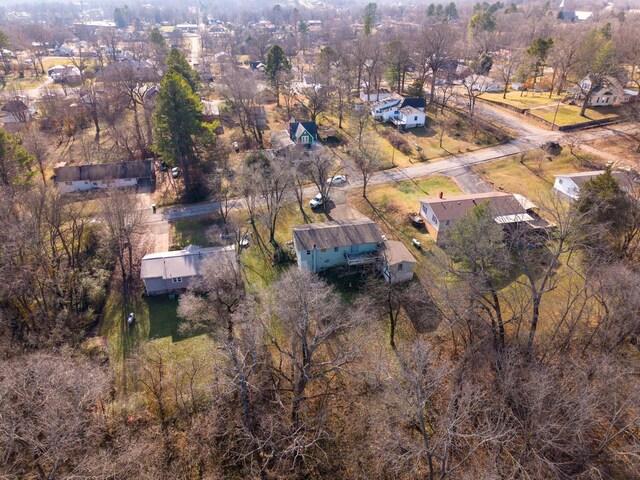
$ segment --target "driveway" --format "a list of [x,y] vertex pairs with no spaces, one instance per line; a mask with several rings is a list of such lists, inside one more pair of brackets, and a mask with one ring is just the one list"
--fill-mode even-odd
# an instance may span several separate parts
[[473,171],[471,167],[467,166],[443,172],[441,174],[451,177],[456,183],[460,189],[466,193],[485,193],[494,191],[491,185],[483,180],[477,173]]

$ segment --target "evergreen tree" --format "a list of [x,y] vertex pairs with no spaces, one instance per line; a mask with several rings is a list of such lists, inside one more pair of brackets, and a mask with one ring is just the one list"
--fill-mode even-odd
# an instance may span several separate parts
[[291,65],[283,49],[278,45],[273,45],[268,51],[266,56],[265,73],[267,78],[271,84],[275,94],[276,95],[277,105],[280,106],[280,90],[283,80],[283,76],[287,74],[291,71]]
[[163,78],[160,84],[156,105],[153,116],[153,122],[155,143],[154,147],[156,152],[170,165],[179,165],[182,170],[186,187],[188,190],[191,186],[192,171],[198,166],[198,140],[208,137],[207,126],[200,121],[200,116],[202,108],[199,98],[194,94],[186,79],[176,71],[169,71]]
[[458,18],[458,14],[457,10],[456,5],[454,2],[450,2],[444,9],[444,15],[447,20],[454,20]]
[[118,7],[114,9],[114,21],[117,27],[120,28],[125,28],[128,24],[124,9],[119,7]]
[[19,138],[10,134],[4,130],[0,130],[0,185],[5,186],[12,186],[23,185],[29,182],[33,174],[31,169],[34,159],[32,155],[22,146]]
[[364,10],[363,19],[363,31],[366,36],[371,35],[373,28],[375,24],[377,8],[377,4],[372,2],[367,5]]
[[166,63],[168,68],[167,73],[172,72],[178,73],[180,75],[185,79],[193,92],[197,92],[198,88],[199,76],[197,72],[190,66],[183,52],[176,48],[172,48],[167,56]]
[[435,14],[435,6],[433,3],[428,6],[426,13],[428,17],[433,17]]
[[151,31],[149,35],[149,41],[154,45],[160,48],[165,48],[166,46],[166,40],[157,27],[154,27]]

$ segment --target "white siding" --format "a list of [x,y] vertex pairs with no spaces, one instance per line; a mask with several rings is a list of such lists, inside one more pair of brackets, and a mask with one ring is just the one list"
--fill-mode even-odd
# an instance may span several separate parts
[[578,198],[580,190],[580,188],[574,183],[572,179],[565,177],[556,177],[554,184],[554,190],[567,196],[574,200]]

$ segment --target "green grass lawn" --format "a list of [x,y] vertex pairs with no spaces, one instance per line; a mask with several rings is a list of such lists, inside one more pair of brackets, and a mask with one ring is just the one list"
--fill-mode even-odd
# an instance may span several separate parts
[[509,105],[519,108],[525,109],[547,105],[552,106],[564,97],[553,94],[550,98],[549,96],[549,92],[542,92],[538,93],[534,92],[530,92],[509,91],[504,99],[502,93],[484,93],[479,98]]
[[[129,372],[126,366],[126,362],[140,345],[148,341],[153,347],[167,351],[172,357],[179,359],[192,354],[193,351],[201,351],[211,344],[211,340],[205,335],[184,335],[179,332],[179,320],[176,312],[178,303],[176,299],[170,299],[166,296],[150,297],[136,296],[127,305],[123,303],[122,296],[119,291],[112,290],[107,300],[101,323],[99,327],[99,334],[107,339],[110,359],[117,385],[124,390],[132,387]],[[130,312],[135,313],[135,322],[130,327],[126,320]]]
[[585,162],[598,162],[597,158],[592,155],[586,154],[574,149],[576,155],[572,155],[568,147],[564,147],[560,155],[553,155],[541,150],[535,150],[522,155],[514,156],[474,166],[473,170],[499,190],[512,193],[520,193],[533,201],[547,194],[551,191],[555,179],[554,175],[558,174],[592,170]]
[[207,237],[207,232],[213,225],[217,223],[215,215],[203,215],[203,216],[184,219],[171,223],[170,240],[170,247],[176,249],[180,249],[185,247],[190,244],[205,247],[213,244]]
[[576,105],[560,105],[556,117],[555,106],[543,109],[538,109],[530,111],[531,114],[553,123],[554,117],[556,125],[563,126],[587,122],[593,120],[601,120],[601,119],[617,117],[620,116],[619,107],[606,107],[588,108],[585,112],[585,118],[579,115],[581,107]]

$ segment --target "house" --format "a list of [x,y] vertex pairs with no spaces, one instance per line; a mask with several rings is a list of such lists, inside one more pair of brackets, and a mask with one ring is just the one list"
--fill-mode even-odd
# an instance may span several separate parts
[[318,141],[318,134],[316,122],[307,121],[309,122],[298,122],[292,121],[289,125],[289,135],[292,141],[296,144],[306,144],[310,145]]
[[364,102],[376,102],[383,101],[393,94],[387,89],[382,88],[382,89],[371,91],[368,95],[366,90],[361,90],[359,96],[360,100]]
[[147,295],[156,295],[184,291],[194,279],[200,275],[203,262],[209,258],[215,258],[221,261],[236,262],[234,246],[202,248],[198,246],[190,245],[182,250],[147,254],[142,258],[141,271],[141,278],[145,286]]
[[384,260],[382,270],[383,275],[386,281],[390,283],[397,283],[412,280],[416,263],[416,259],[402,242],[393,240],[388,240],[384,242],[383,256]]
[[[625,91],[622,86],[620,81],[613,77],[607,77],[602,85],[596,86],[593,89],[588,104],[591,107],[618,105],[624,103],[628,103],[636,98],[637,92],[635,96],[630,93],[633,91]],[[592,86],[592,79],[587,76],[571,89],[572,96],[577,99],[584,99],[585,94],[591,90]]]
[[63,65],[56,65],[48,70],[48,75],[55,83],[78,84],[81,82],[82,76],[79,68],[75,66],[71,65],[61,66]]
[[255,70],[259,71],[264,72],[266,68],[266,66],[263,62],[259,61],[250,61],[249,64],[251,70]]
[[401,129],[406,129],[424,126],[426,122],[426,115],[423,111],[411,106],[405,106],[407,107],[400,108],[395,116],[391,121]]
[[344,266],[350,267],[359,265],[374,264],[378,261],[378,250],[384,241],[384,237],[376,223],[367,218],[362,219],[334,221],[301,225],[293,228],[293,240],[299,268],[317,272],[331,267]]
[[371,114],[377,120],[394,123],[401,129],[412,128],[424,126],[426,122],[426,115],[424,112],[426,108],[426,102],[425,98],[417,97],[406,98],[396,94],[392,94],[384,100],[373,103],[371,107]]
[[99,188],[122,187],[134,187],[138,185],[152,185],[154,180],[154,160],[144,160],[140,161],[96,164],[89,164],[74,166],[64,166],[54,169],[54,181],[60,192],[65,193],[77,191],[85,191]]
[[296,145],[291,138],[289,133],[285,130],[271,130],[270,134],[271,147],[276,155],[289,150]]
[[[582,186],[594,178],[606,172],[603,170],[596,171],[589,171],[555,175],[555,180],[553,190],[555,193],[564,195],[568,197],[572,200],[578,199]],[[612,174],[618,181],[622,183],[621,187],[625,188],[628,179],[625,173],[620,171],[612,172]]]
[[472,74],[463,79],[463,85],[475,92],[486,93],[500,93],[504,91],[504,82],[492,78],[484,75]]
[[420,215],[425,219],[425,225],[428,232],[437,243],[441,234],[449,228],[458,220],[463,217],[474,208],[482,204],[487,204],[494,214],[494,218],[497,223],[504,225],[527,223],[533,227],[537,220],[531,211],[535,206],[523,196],[499,192],[484,193],[463,195],[446,198],[441,195],[437,198],[426,198],[421,201]]
[[4,124],[15,123],[24,123],[30,121],[36,112],[35,107],[25,104],[26,99],[23,100],[24,97],[17,97],[4,104],[0,110],[0,119]]

